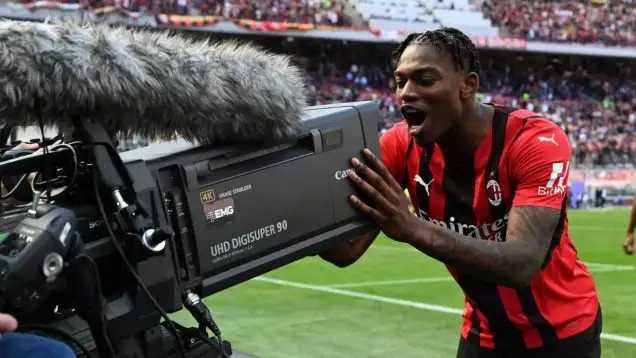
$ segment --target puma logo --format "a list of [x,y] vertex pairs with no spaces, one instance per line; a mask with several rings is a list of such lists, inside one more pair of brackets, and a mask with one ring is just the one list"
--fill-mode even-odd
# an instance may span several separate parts
[[434,178],[428,183],[427,183],[421,178],[419,174],[414,177],[415,182],[423,186],[424,186],[425,190],[426,190],[427,196],[430,196],[429,188],[432,183],[434,182]]
[[548,137],[540,136],[538,138],[540,143],[541,142],[550,142],[558,146],[558,144],[555,140],[555,135],[554,133],[550,136],[552,137]]

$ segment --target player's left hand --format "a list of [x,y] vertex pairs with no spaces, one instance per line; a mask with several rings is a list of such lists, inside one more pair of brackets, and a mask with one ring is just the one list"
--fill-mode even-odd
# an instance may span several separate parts
[[372,217],[386,236],[397,241],[406,242],[414,235],[417,218],[409,210],[409,201],[402,189],[379,158],[374,155],[369,149],[364,149],[363,154],[369,163],[369,167],[356,157],[351,160],[354,170],[349,173],[349,178],[366,196],[368,202],[364,202],[361,198],[355,195],[350,195],[350,200],[356,208]]
[[633,255],[634,249],[634,242],[635,236],[634,238],[634,233],[628,233],[624,241],[623,246],[624,252],[628,255]]

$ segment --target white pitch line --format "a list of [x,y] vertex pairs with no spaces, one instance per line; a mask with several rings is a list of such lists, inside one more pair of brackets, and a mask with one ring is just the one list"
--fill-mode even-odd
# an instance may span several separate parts
[[411,279],[393,280],[379,281],[357,282],[353,283],[333,284],[327,285],[323,287],[340,288],[347,288],[358,287],[375,286],[390,285],[405,284],[428,283],[442,282],[453,281],[452,276],[442,277],[418,278]]
[[[450,275],[446,277],[440,277],[418,278],[395,280],[373,281],[356,282],[337,284],[330,284],[324,285],[321,287],[340,288],[351,288],[362,287],[383,286],[387,286],[405,284],[435,283],[440,282],[451,282],[455,280]],[[608,267],[598,263],[598,266],[590,266],[589,268],[590,272],[595,273],[607,272],[628,271],[634,270],[634,267],[626,266],[610,266]]]
[[374,301],[422,309],[432,311],[460,315],[462,314],[463,310],[431,304],[417,302],[375,295],[335,288],[308,284],[290,281],[275,279],[261,276],[253,279],[253,280],[275,284],[283,286],[292,287],[309,290],[322,292]]
[[[401,306],[414,308],[431,311],[456,315],[462,315],[463,310],[444,306],[388,297],[346,290],[337,288],[314,285],[284,280],[269,278],[261,276],[253,279],[255,281],[265,282],[282,286],[296,288],[345,296],[371,301],[386,303]],[[606,333],[602,333],[601,338],[603,339],[636,345],[636,338]]]
[[605,268],[619,270],[632,270],[636,267],[629,265],[620,265],[606,264],[589,262],[585,262],[585,264],[589,267]]
[[[583,262],[589,267],[594,266],[600,268],[602,267],[610,270],[606,271],[619,271],[634,270],[636,267],[629,265],[618,265],[608,264],[589,262]],[[420,253],[420,251],[414,248],[410,247],[405,247],[388,245],[380,244],[373,244],[368,248],[373,248],[378,249],[394,251],[415,252]]]
[[[454,282],[454,279],[450,275],[447,277],[440,277],[418,278],[395,280],[373,281],[354,282],[338,284],[333,284],[321,285],[322,287],[339,288],[353,288],[360,287],[383,286],[387,286],[405,284],[433,283],[442,282]],[[634,267],[615,267],[593,266],[589,268],[590,272],[595,273],[607,272],[628,271],[634,270]]]
[[609,206],[611,207],[599,208],[592,208],[576,209],[572,209],[568,211],[572,212],[589,212],[608,211],[623,210],[627,210],[631,207],[629,206]]
[[594,273],[611,272],[631,271],[635,269],[631,268],[619,268],[603,267],[599,267],[593,266],[588,268],[590,272],[594,274]]
[[596,226],[578,225],[573,225],[568,227],[571,230],[584,230],[601,231],[618,232],[622,232],[626,231],[623,228],[613,227]]

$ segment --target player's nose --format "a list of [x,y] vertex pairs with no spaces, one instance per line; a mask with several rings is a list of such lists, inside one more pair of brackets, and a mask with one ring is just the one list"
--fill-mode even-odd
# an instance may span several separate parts
[[417,101],[418,97],[418,95],[416,89],[416,85],[411,81],[407,81],[403,88],[401,90],[399,94],[400,100],[403,104],[407,104],[412,103]]

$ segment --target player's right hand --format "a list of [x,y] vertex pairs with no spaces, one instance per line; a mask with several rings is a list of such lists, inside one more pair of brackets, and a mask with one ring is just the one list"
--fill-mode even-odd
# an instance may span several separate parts
[[10,332],[15,330],[16,329],[18,324],[16,319],[12,316],[7,314],[0,313],[0,333]]
[[634,250],[634,233],[628,233],[625,239],[623,244],[623,248],[626,254],[628,255],[632,255]]

